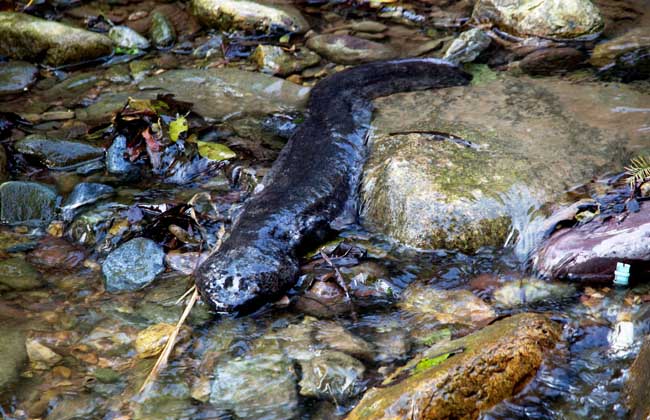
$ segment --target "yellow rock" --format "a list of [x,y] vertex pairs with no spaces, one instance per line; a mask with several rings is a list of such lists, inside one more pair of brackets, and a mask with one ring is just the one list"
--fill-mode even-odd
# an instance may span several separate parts
[[138,333],[135,342],[135,348],[138,354],[138,357],[143,358],[153,357],[159,355],[162,351],[168,339],[175,327],[173,324],[161,323],[149,327]]
[[62,357],[58,354],[46,346],[42,344],[35,338],[28,338],[25,344],[29,360],[36,369],[43,369],[52,366],[61,361]]

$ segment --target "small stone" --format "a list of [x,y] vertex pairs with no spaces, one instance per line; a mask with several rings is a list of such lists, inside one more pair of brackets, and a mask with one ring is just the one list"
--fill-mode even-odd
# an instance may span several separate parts
[[104,151],[102,148],[83,143],[64,140],[52,139],[35,134],[26,137],[14,143],[15,150],[20,153],[36,157],[48,168],[65,169],[85,162],[103,157]]
[[152,15],[152,19],[150,32],[150,36],[154,45],[158,48],[169,48],[174,44],[176,37],[173,25],[165,15],[159,12],[154,12]]
[[49,235],[55,237],[60,238],[63,236],[65,229],[65,222],[58,220],[56,220],[51,222],[48,226],[46,230]]
[[525,57],[519,63],[519,68],[527,74],[536,75],[549,75],[565,73],[576,69],[583,65],[585,61],[585,55],[581,52],[573,48],[547,48],[535,51]]
[[63,366],[57,366],[52,369],[52,373],[57,376],[64,379],[69,379],[72,375],[72,371],[70,368]]
[[14,94],[26,91],[35,81],[38,74],[38,69],[33,65],[29,63],[21,61],[11,61],[7,63],[0,63],[0,96],[8,94]]
[[112,293],[116,292],[137,290],[146,286],[152,282],[156,276],[164,270],[164,251],[160,246],[151,240],[143,238],[135,238],[123,244],[108,255],[102,266],[102,270],[105,277],[105,286],[107,291]]
[[85,257],[85,252],[81,249],[60,238],[49,236],[40,240],[37,247],[29,253],[29,259],[31,263],[41,268],[45,268],[53,270],[70,270],[80,265]]
[[325,344],[329,348],[341,352],[366,360],[372,360],[374,355],[374,350],[372,345],[363,339],[352,334],[341,325],[332,321],[319,321],[314,323],[315,337],[316,340]]
[[94,375],[97,380],[103,383],[114,383],[119,382],[122,378],[122,374],[111,369],[107,368],[98,368],[94,370]]
[[125,157],[126,153],[126,138],[120,135],[115,138],[111,146],[107,149],[106,156],[106,168],[109,173],[120,175],[127,175],[136,173],[138,169],[136,165],[132,163]]
[[391,59],[397,57],[398,53],[388,45],[348,35],[319,35],[312,37],[307,41],[306,46],[317,53],[333,62],[343,64],[360,64],[374,61]]
[[468,63],[473,61],[485,50],[489,47],[491,40],[487,34],[478,28],[473,28],[460,34],[451,44],[444,55],[444,59],[457,64],[462,63]]
[[613,39],[601,42],[594,47],[589,63],[596,67],[602,67],[614,63],[620,57],[628,53],[650,47],[650,28],[646,27],[640,27],[629,30],[624,34]]
[[650,195],[650,182],[644,182],[639,188],[640,192],[642,197],[649,197]]
[[61,361],[62,357],[48,347],[42,344],[36,338],[28,338],[25,344],[29,359],[35,369],[44,369],[52,366]]
[[20,181],[9,181],[0,185],[0,220],[4,223],[48,224],[54,217],[54,213],[57,200],[57,195],[54,189],[47,185],[34,182]]
[[294,53],[288,53],[282,47],[267,45],[258,45],[251,57],[255,61],[262,72],[276,75],[285,76],[292,73],[296,73],[306,68],[319,63],[320,58],[317,54],[306,49],[301,49]]
[[40,274],[35,268],[22,258],[15,257],[0,261],[0,289],[7,287],[11,290],[30,290],[38,288],[43,285]]
[[153,325],[138,333],[135,342],[135,347],[139,358],[146,358],[158,356],[164,348],[170,336],[175,329],[175,325],[164,323]]
[[127,49],[140,49],[144,50],[149,48],[150,44],[148,40],[144,37],[132,29],[126,26],[112,26],[108,33],[109,38],[119,47]]
[[111,197],[115,194],[115,190],[110,186],[104,184],[96,183],[83,182],[76,185],[64,203],[61,207],[64,220],[71,220],[81,207],[91,204],[103,199]]
[[498,306],[510,308],[522,305],[556,301],[567,298],[575,294],[575,288],[569,284],[561,283],[553,283],[542,280],[531,278],[512,281],[505,284],[495,291],[493,295],[495,301]]

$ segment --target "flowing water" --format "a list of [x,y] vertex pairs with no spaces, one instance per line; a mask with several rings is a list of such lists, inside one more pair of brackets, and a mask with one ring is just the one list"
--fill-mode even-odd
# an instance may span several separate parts
[[[638,278],[633,289],[607,286],[564,285],[539,300],[523,291],[531,276],[525,260],[539,240],[539,229],[548,206],[602,193],[606,181],[591,182],[591,177],[614,171],[640,150],[647,148],[650,132],[650,88],[641,81],[629,88],[598,81],[583,72],[567,82],[575,89],[565,96],[579,95],[584,82],[594,95],[620,87],[621,96],[598,108],[592,96],[564,99],[562,83],[527,78],[524,85],[553,90],[568,109],[584,116],[593,104],[596,124],[606,132],[629,130],[628,144],[594,143],[588,151],[593,160],[549,163],[549,168],[534,167],[543,181],[568,176],[550,188],[557,203],[540,203],[536,190],[538,181],[497,194],[513,224],[504,246],[484,246],[471,253],[448,250],[424,250],[402,246],[383,235],[353,225],[340,233],[323,248],[350,288],[355,307],[346,303],[331,265],[317,253],[304,252],[302,275],[287,304],[268,305],[252,315],[236,319],[211,315],[201,303],[192,310],[168,365],[145,395],[137,392],[156,360],[137,351],[139,332],[152,325],[176,323],[184,309],[177,301],[192,285],[191,276],[169,268],[144,289],[122,293],[107,293],[100,265],[107,253],[125,240],[143,235],[165,245],[167,252],[190,255],[214,245],[221,226],[225,228],[273,161],[291,129],[301,122],[300,105],[305,92],[286,92],[281,85],[268,86],[241,109],[211,107],[208,123],[189,115],[191,128],[204,140],[218,140],[228,144],[239,155],[230,162],[203,168],[190,158],[174,166],[160,166],[132,176],[80,171],[77,166],[57,171],[15,152],[13,142],[30,132],[70,138],[84,137],[94,145],[107,147],[117,134],[140,132],[158,117],[141,124],[150,114],[122,112],[123,121],[111,120],[111,110],[119,111],[137,91],[138,62],[149,76],[171,69],[217,65],[187,54],[196,44],[166,52],[154,52],[142,57],[123,57],[102,66],[43,70],[43,79],[28,93],[3,101],[0,110],[34,117],[31,125],[16,124],[4,142],[10,153],[10,179],[37,181],[53,186],[60,196],[67,196],[79,182],[100,182],[115,187],[113,196],[89,207],[61,232],[53,226],[4,225],[0,229],[0,252],[6,276],[34,282],[38,285],[0,288],[0,359],[0,380],[10,379],[0,397],[1,414],[8,419],[226,419],[343,418],[367,390],[440,337],[458,337],[479,328],[468,320],[443,321],[409,310],[400,304],[404,291],[417,286],[445,291],[468,290],[491,306],[499,317],[526,311],[547,313],[562,326],[562,340],[530,383],[518,394],[482,414],[482,419],[592,419],[625,417],[624,384],[643,337],[649,330],[650,287]],[[330,396],[298,394],[298,385],[309,353],[353,346],[356,362],[342,363],[346,383],[331,385]],[[411,117],[386,116],[380,111],[380,130],[391,117],[396,131],[421,124],[427,117],[418,113],[431,100],[425,95],[393,96]],[[389,24],[389,36],[398,48],[410,48],[413,36],[426,36],[411,22],[418,22],[417,11],[401,14],[402,24]],[[224,50],[232,67],[253,68],[247,58],[254,42],[232,40]],[[327,10],[313,18],[322,25],[339,26],[348,19],[375,15],[373,9],[345,9],[335,19]],[[520,103],[516,85],[509,83],[501,95],[525,112],[538,112],[537,105]],[[315,306],[304,295],[319,285],[332,299],[330,304]],[[180,239],[171,226],[182,226],[185,233],[202,229],[209,243]],[[62,120],[35,118],[65,108],[76,109],[76,118]],[[465,102],[474,119],[487,121],[491,107]],[[521,134],[542,129],[540,121],[527,123],[509,116]],[[513,284],[521,285],[504,305],[495,297],[496,291]],[[185,209],[174,207],[192,202],[202,226],[197,229]],[[212,125],[212,121],[235,115],[244,117],[224,124]],[[186,102],[200,93],[192,91],[175,95]],[[120,6],[97,3],[115,15]],[[197,261],[187,256],[184,266],[189,272]],[[591,171],[571,174],[572,169],[588,167]],[[574,175],[589,186],[577,188]],[[314,13],[314,5],[304,5],[305,13]],[[352,373],[359,362],[364,373]],[[202,33],[205,42],[215,35]]]

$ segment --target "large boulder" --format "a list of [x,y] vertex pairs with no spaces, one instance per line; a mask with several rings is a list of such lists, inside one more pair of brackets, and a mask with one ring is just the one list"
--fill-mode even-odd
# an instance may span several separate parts
[[266,32],[287,32],[304,33],[309,29],[309,25],[299,11],[292,6],[268,3],[260,1],[238,0],[192,0],[192,10],[194,14],[204,25],[224,30],[232,30],[237,29]]
[[365,225],[390,236],[407,245],[420,248],[455,248],[471,251],[485,245],[501,246],[505,243],[511,227],[518,231],[522,252],[528,252],[538,238],[524,228],[533,227],[531,212],[544,203],[553,202],[570,186],[583,183],[609,170],[620,170],[628,161],[629,154],[638,155],[646,150],[650,134],[641,128],[650,125],[650,114],[624,111],[647,106],[647,94],[627,85],[615,84],[575,83],[555,78],[537,79],[494,74],[485,69],[476,73],[472,86],[394,95],[377,100],[369,155],[361,187],[361,214]]
[[594,38],[598,36],[604,28],[604,20],[598,8],[589,0],[478,0],[475,5],[472,17],[477,22],[490,22],[505,31],[517,35],[559,39]]
[[174,95],[175,99],[193,103],[193,110],[204,117],[220,120],[235,117],[250,115],[258,116],[281,112],[291,112],[303,108],[306,104],[310,89],[278,78],[258,73],[229,68],[222,69],[194,70],[172,70],[156,76],[148,78],[139,83],[139,87],[145,90],[147,97],[154,97],[158,93],[170,93]]
[[111,54],[113,45],[112,41],[106,36],[60,23],[42,19],[21,13],[5,12],[0,12],[0,54],[21,60],[38,61],[54,66],[85,61]]
[[443,342],[428,349],[424,353],[391,376],[380,388],[374,388],[367,392],[354,410],[348,415],[347,420],[366,420],[408,418],[413,419],[447,419],[452,418],[475,419],[480,413],[514,394],[529,380],[534,376],[544,360],[545,353],[554,347],[560,336],[560,328],[542,314],[522,313],[497,322],[475,333],[456,340]]

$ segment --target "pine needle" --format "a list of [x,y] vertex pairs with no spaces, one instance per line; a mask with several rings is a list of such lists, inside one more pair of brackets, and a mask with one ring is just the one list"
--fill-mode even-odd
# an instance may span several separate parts
[[193,290],[191,297],[187,303],[184,311],[171,334],[170,335],[166,344],[161,354],[139,391],[139,393],[143,393],[155,380],[159,374],[166,366],[170,355],[175,345],[176,339],[186,319],[190,313],[199,296],[195,285],[189,290]]
[[629,176],[625,179],[633,190],[637,183],[641,183],[650,177],[650,157],[639,156],[638,157],[631,159],[630,165],[625,168],[626,172]]

